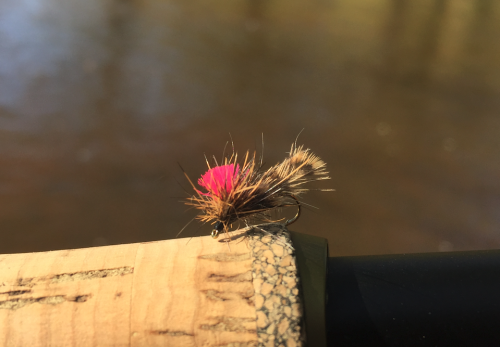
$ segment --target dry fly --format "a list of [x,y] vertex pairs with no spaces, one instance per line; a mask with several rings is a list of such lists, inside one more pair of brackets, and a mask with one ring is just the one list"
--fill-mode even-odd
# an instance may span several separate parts
[[[263,158],[256,160],[256,151],[251,156],[248,150],[242,163],[238,163],[238,156],[233,147],[233,154],[229,157],[224,157],[220,166],[214,158],[216,166],[211,167],[207,159],[208,171],[199,178],[197,183],[204,190],[198,190],[184,170],[184,174],[193,188],[196,194],[185,200],[185,204],[193,207],[201,212],[194,218],[213,225],[212,237],[216,239],[223,230],[228,235],[229,228],[236,222],[243,222],[247,225],[263,222],[271,222],[272,212],[283,207],[294,206],[298,208],[297,213],[292,219],[286,220],[284,224],[288,225],[296,221],[300,215],[302,203],[298,197],[310,190],[303,185],[315,181],[330,179],[326,170],[326,163],[308,149],[298,146],[295,141],[291,147],[288,158],[266,170],[262,170]],[[333,191],[333,189],[317,189],[321,191]]]

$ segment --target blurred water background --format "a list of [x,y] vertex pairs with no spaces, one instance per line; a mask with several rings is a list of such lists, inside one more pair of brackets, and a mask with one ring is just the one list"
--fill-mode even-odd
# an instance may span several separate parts
[[[305,128],[299,140],[326,161],[333,180],[321,184],[336,189],[334,193],[312,192],[303,198],[319,210],[307,209],[291,229],[328,238],[331,255],[351,255],[486,249],[500,247],[500,2],[491,0],[212,0],[0,0],[0,253],[38,251],[170,239],[195,215],[179,202],[189,187],[178,166],[178,161],[194,180],[206,170],[203,154],[220,156],[231,132],[237,151],[260,149],[260,137],[264,132],[266,164],[270,165],[282,160],[298,133]],[[211,227],[191,224],[181,236],[209,235]]]

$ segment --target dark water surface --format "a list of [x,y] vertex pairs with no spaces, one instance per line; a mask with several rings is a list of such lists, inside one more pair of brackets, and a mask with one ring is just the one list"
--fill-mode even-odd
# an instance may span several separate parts
[[[193,179],[205,172],[204,153],[220,157],[230,132],[240,153],[260,147],[261,132],[265,137],[265,158],[269,165],[281,160],[298,133],[305,128],[298,140],[326,160],[333,179],[322,185],[337,189],[334,193],[311,192],[303,198],[320,210],[307,210],[292,229],[328,238],[331,255],[350,255],[500,248],[500,2],[491,0],[356,1],[234,0],[195,1],[165,0],[0,0],[0,209],[1,253],[23,252],[82,247],[173,238],[194,214],[177,201],[185,194],[177,181],[189,188],[176,162],[180,162]],[[191,225],[183,236],[208,235],[211,228]]]

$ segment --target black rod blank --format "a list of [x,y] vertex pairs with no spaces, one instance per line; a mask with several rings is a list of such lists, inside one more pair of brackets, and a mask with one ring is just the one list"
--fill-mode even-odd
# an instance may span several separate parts
[[487,251],[437,253],[329,258],[327,285],[328,302],[326,310],[328,343],[331,346],[500,346],[500,251]]

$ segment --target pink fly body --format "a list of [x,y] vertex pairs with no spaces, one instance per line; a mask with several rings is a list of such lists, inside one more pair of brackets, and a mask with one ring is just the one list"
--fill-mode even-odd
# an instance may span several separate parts
[[206,189],[207,193],[200,192],[203,195],[208,196],[212,198],[216,197],[220,199],[230,194],[233,189],[235,184],[235,180],[239,173],[239,165],[237,164],[235,169],[235,164],[224,165],[215,167],[210,169],[198,180],[198,184]]

